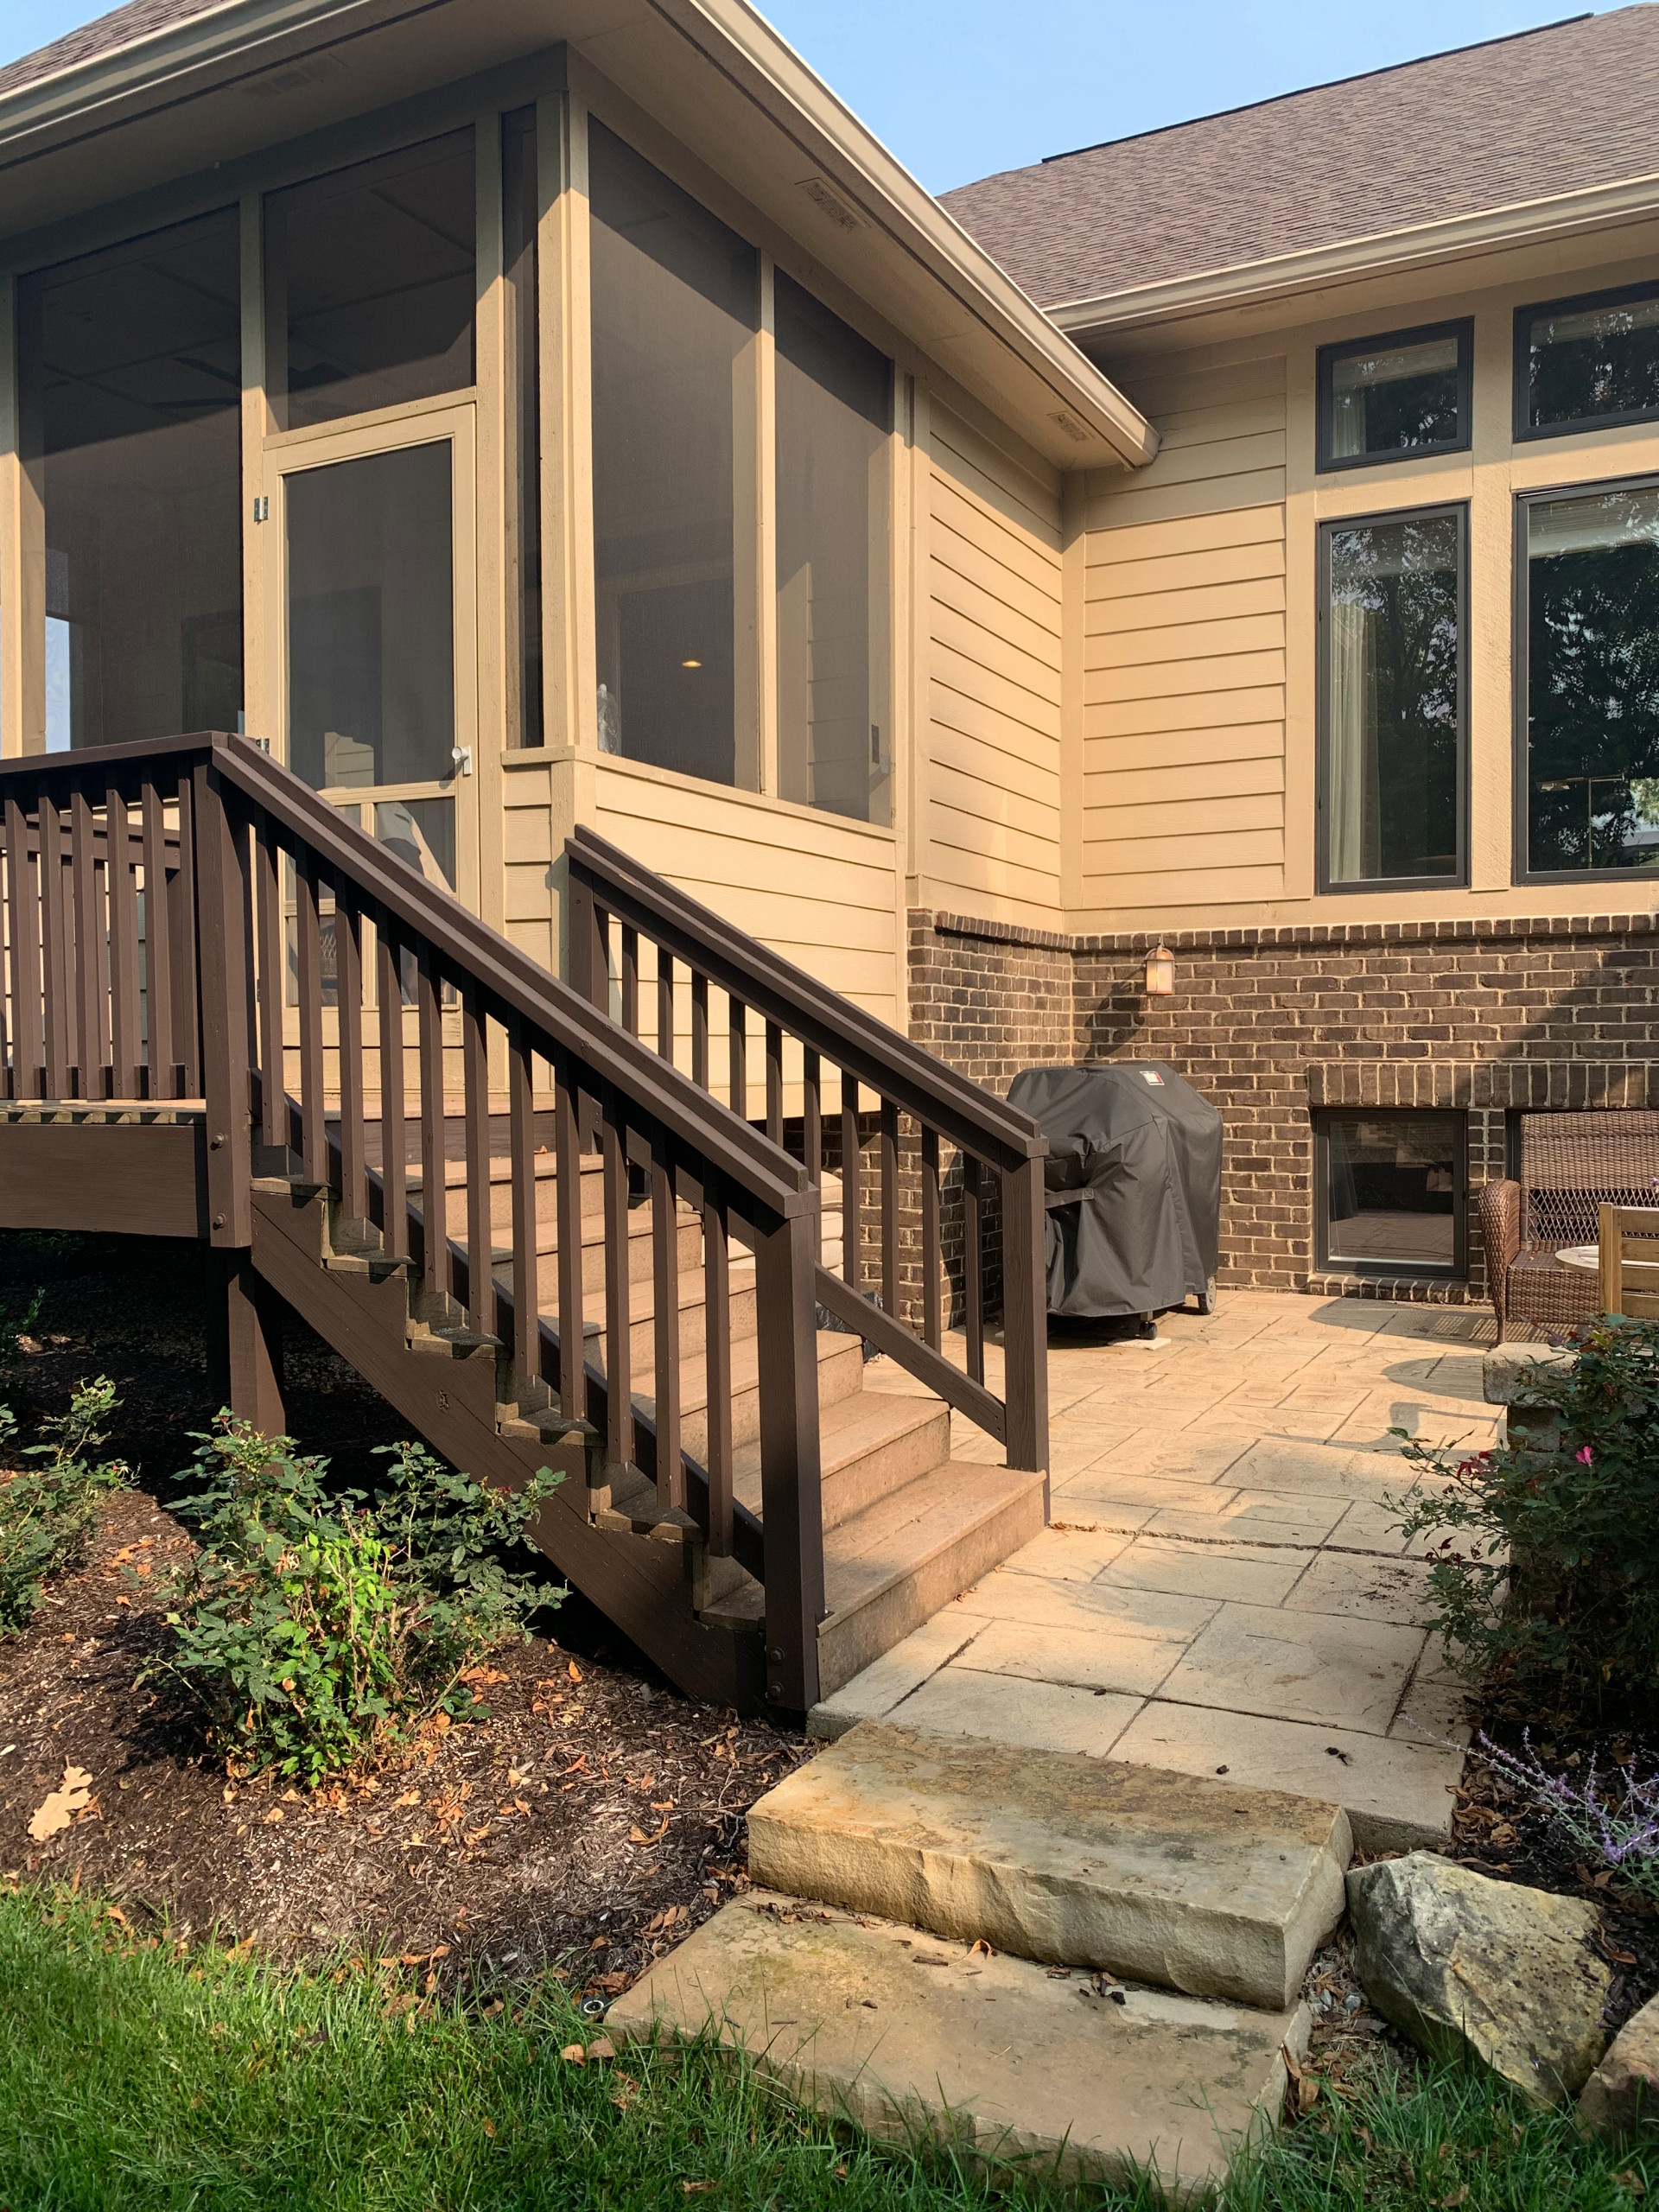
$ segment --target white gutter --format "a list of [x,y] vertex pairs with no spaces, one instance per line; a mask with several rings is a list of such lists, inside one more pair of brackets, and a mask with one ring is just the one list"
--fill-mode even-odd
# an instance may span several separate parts
[[1059,304],[1046,310],[1050,319],[1066,333],[1082,335],[1146,326],[1224,308],[1268,304],[1306,292],[1562,238],[1659,215],[1659,173],[1542,200],[1488,210]]
[[[1127,465],[1143,466],[1157,452],[1158,434],[1134,406],[885,149],[745,0],[644,0],[801,149],[804,177],[822,171],[869,225],[959,302],[970,321],[1001,344],[1053,397],[1048,419],[1078,446],[1101,441]],[[0,155],[22,152],[29,137],[83,118],[96,124],[99,111],[119,102],[127,115],[136,102],[158,104],[185,76],[315,24],[378,26],[445,1],[442,0],[211,0],[199,13],[0,93]]]

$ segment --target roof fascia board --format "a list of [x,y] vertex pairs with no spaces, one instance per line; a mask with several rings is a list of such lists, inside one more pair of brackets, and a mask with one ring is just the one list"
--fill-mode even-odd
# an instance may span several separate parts
[[745,0],[650,0],[660,15],[680,26],[799,145],[805,158],[830,177],[873,224],[950,290],[974,315],[1044,380],[1063,408],[1071,410],[1130,467],[1142,466],[1158,451],[1158,434],[1138,410],[1063,336],[1057,346],[1054,323],[961,226],[900,165]]
[[21,85],[0,98],[0,148],[71,118],[86,118],[113,100],[158,92],[185,71],[194,72],[220,59],[242,56],[261,43],[324,21],[362,13],[365,0],[219,0],[201,12]]
[[1179,320],[1222,309],[1264,306],[1341,283],[1351,283],[1634,222],[1659,213],[1659,173],[1542,200],[1516,205],[1156,283],[1054,306],[1047,311],[1052,321],[1077,340]]

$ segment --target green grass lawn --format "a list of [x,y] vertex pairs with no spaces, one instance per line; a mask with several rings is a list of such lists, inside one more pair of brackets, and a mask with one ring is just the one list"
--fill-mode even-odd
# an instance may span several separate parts
[[[415,2002],[420,1970],[292,1973],[220,1950],[141,1943],[106,1909],[67,1894],[27,1889],[0,1893],[0,2212],[318,2212],[630,2211],[689,2204],[782,2212],[948,2212],[994,2201],[994,2181],[933,2157],[869,2146],[791,2107],[758,2081],[702,2052],[579,2067],[561,2060],[561,2046],[592,2037],[555,1981],[459,2007]],[[1294,2133],[1239,2167],[1224,2198],[1227,2212],[1397,2211],[1449,2206],[1468,2212],[1628,2212],[1643,2178],[1659,2196],[1659,2157],[1637,2170],[1578,2145],[1565,2120],[1535,2116],[1471,2073],[1440,2072],[1421,2088],[1400,2084],[1386,2067],[1353,2101],[1326,2100]],[[1154,2199],[1094,2192],[1088,2202],[1121,2208]]]

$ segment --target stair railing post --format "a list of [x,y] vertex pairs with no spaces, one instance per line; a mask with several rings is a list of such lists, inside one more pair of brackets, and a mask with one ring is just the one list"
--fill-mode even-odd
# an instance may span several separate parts
[[1048,1458],[1047,1417],[1046,1191],[1043,1156],[1039,1155],[1005,1172],[1002,1178],[1004,1344],[1004,1396],[1007,1412],[1007,1463],[1010,1468],[1046,1471]]
[[246,827],[233,821],[210,760],[197,765],[193,778],[193,842],[201,1065],[207,1135],[207,1167],[211,1244],[222,1247],[247,1247],[252,1243],[248,1038],[246,904],[248,856]]
[[819,1700],[818,1627],[825,1611],[817,1348],[815,1271],[818,1235],[816,1203],[811,1209],[787,1217],[756,1245],[759,1408],[765,1556],[766,1697],[772,1706],[804,1713]]
[[589,883],[572,867],[568,878],[568,938],[570,987],[582,997],[604,1014],[609,1011],[608,948],[607,936]]

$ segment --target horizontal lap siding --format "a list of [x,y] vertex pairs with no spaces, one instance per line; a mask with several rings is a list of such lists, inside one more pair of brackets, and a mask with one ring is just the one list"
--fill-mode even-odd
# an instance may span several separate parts
[[1052,928],[1061,926],[1060,862],[1061,576],[1058,478],[1033,457],[1027,466],[936,403],[932,411],[927,616],[928,741],[924,871],[932,904],[991,918]]
[[531,767],[518,766],[504,778],[503,860],[505,873],[505,932],[516,946],[552,970],[558,969],[558,934],[553,868],[556,855],[551,780],[548,770],[539,763]]
[[1285,381],[1282,359],[1147,375],[1144,387],[1159,399],[1160,454],[1129,481],[1105,479],[1088,500],[1084,666],[1084,748],[1081,899],[1068,925],[1086,929],[1183,910],[1283,895],[1285,886]]
[[715,786],[642,774],[612,759],[599,765],[597,829],[600,834],[730,922],[889,1024],[901,1023],[896,847],[892,837],[852,828],[834,817],[778,806]]

